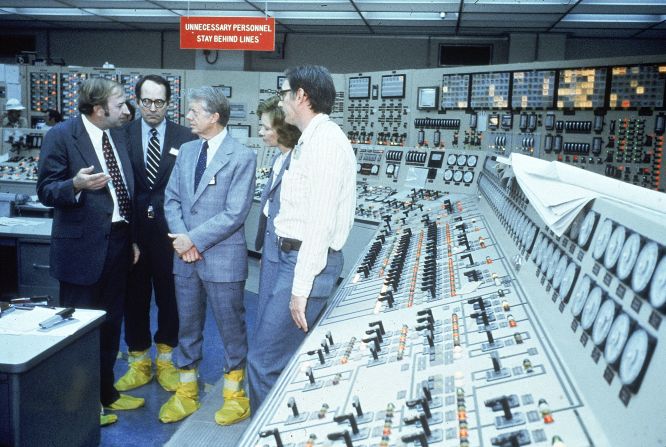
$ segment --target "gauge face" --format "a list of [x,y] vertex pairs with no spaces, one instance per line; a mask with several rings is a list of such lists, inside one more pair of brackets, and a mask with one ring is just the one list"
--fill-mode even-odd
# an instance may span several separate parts
[[605,340],[615,316],[616,310],[616,305],[612,299],[607,299],[600,307],[593,327],[592,338],[595,345],[600,346]]
[[359,163],[357,163],[357,173],[360,173],[362,168],[361,164]]
[[608,245],[613,229],[613,224],[611,220],[605,219],[600,225],[594,238],[593,244],[592,255],[597,260],[601,258],[605,251]]
[[378,174],[379,170],[379,165],[372,165],[371,170],[371,174],[376,175]]
[[451,181],[451,180],[453,177],[453,171],[450,169],[446,169],[444,172],[444,180],[447,181]]
[[645,330],[639,329],[632,333],[627,341],[621,358],[619,372],[621,382],[625,385],[630,385],[634,384],[646,366],[646,362],[648,357],[649,347],[649,337]]
[[575,280],[577,273],[577,267],[575,262],[570,262],[567,267],[564,273],[560,287],[559,292],[561,296],[563,301],[567,302],[568,295]]
[[554,275],[556,267],[563,253],[559,250],[555,250],[553,254],[550,258],[547,266],[546,275],[546,279],[551,282]]
[[604,351],[604,356],[608,364],[613,364],[618,360],[629,334],[630,326],[630,319],[626,314],[622,313],[617,316],[610,329],[608,334]]
[[585,217],[584,213],[580,212],[575,218],[570,227],[568,232],[569,238],[573,241],[577,241],[583,221]]
[[640,237],[637,233],[633,233],[627,238],[621,251],[617,265],[617,269],[616,272],[619,279],[624,280],[629,276],[638,256],[640,248]]
[[592,326],[597,316],[601,303],[603,297],[603,293],[600,287],[595,287],[589,294],[585,303],[581,316],[581,325],[585,331],[589,330]]
[[457,158],[458,157],[454,154],[450,154],[447,158],[447,163],[450,167],[451,166],[455,165]]
[[597,218],[597,214],[593,211],[589,211],[585,217],[581,225],[580,230],[578,236],[578,245],[584,248],[586,247],[588,243],[593,230]]
[[663,309],[666,304],[666,256],[662,257],[662,258],[654,272],[650,288],[649,299],[652,306],[658,309]]
[[541,270],[545,273],[546,270],[551,257],[552,257],[555,248],[552,242],[549,241],[548,245],[545,250],[542,260],[541,265]]
[[474,173],[470,171],[468,171],[464,173],[463,179],[465,183],[470,183],[472,182],[474,177]]
[[538,266],[537,258],[540,252],[542,242],[543,242],[544,238],[542,233],[539,233],[539,234],[532,250],[531,257],[532,261],[534,261]]
[[658,245],[654,242],[650,240],[643,248],[638,255],[632,277],[632,289],[638,293],[643,291],[648,284],[656,265],[658,256]]
[[624,244],[626,236],[626,229],[622,226],[617,226],[613,232],[608,243],[604,257],[604,266],[608,269],[612,269],[617,262]]
[[456,161],[457,166],[458,166],[462,167],[466,165],[467,161],[467,155],[463,154],[459,154]]
[[532,224],[530,224],[526,232],[526,237],[524,241],[524,246],[527,248],[531,247],[537,231],[536,226]]
[[477,164],[478,160],[478,156],[474,155],[469,155],[467,159],[467,166],[470,167],[475,167]]
[[462,180],[463,176],[463,172],[461,171],[455,171],[453,175],[453,178],[454,182],[459,182]]
[[562,281],[565,272],[568,266],[568,259],[566,255],[562,255],[555,268],[553,276],[552,284],[555,289],[558,289]]
[[578,284],[573,295],[572,300],[572,304],[571,311],[574,316],[578,317],[582,311],[590,289],[591,285],[591,280],[586,274]]

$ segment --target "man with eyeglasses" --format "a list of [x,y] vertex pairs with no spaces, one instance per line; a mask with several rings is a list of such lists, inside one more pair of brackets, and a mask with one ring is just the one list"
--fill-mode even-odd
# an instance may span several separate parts
[[[172,88],[167,80],[157,75],[147,75],[138,81],[135,88],[136,100],[141,112],[141,119],[132,121],[125,127],[129,143],[129,151],[135,177],[136,235],[142,256],[130,272],[128,292],[124,315],[125,337],[129,353],[129,370],[116,383],[116,388],[121,391],[134,389],[150,382],[153,377],[150,349],[154,339],[157,351],[156,364],[157,380],[166,391],[176,391],[179,377],[171,358],[172,351],[177,346],[179,325],[172,270],[173,266],[173,250],[163,209],[165,189],[181,145],[196,138],[189,129],[166,119]],[[150,328],[150,307],[153,290],[158,311],[156,332],[152,338]]]
[[353,223],[356,201],[356,162],[353,150],[344,132],[329,117],[335,101],[335,87],[329,71],[325,67],[308,65],[289,69],[279,92],[280,106],[284,112],[286,122],[295,126],[302,132],[297,145],[292,151],[289,169],[282,176],[280,196],[280,209],[274,220],[275,232],[278,237],[278,266],[272,292],[267,298],[274,303],[270,317],[262,319],[255,331],[253,346],[263,346],[260,352],[253,347],[248,358],[252,393],[252,411],[256,410],[266,395],[325,307],[328,298],[334,289],[342,269],[344,261],[341,250],[347,239]]

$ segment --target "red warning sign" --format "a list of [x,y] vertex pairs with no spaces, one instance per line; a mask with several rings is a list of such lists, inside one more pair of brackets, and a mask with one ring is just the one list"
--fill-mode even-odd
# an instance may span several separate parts
[[238,50],[261,51],[275,51],[275,18],[269,17],[180,17],[180,49]]

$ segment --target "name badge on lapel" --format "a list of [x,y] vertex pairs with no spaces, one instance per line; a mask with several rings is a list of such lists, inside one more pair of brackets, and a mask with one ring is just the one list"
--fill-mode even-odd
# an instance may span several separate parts
[[216,178],[214,175],[208,184],[209,185],[216,185]]
[[179,152],[179,149],[172,147],[171,149],[170,147],[169,154],[171,155],[178,156]]

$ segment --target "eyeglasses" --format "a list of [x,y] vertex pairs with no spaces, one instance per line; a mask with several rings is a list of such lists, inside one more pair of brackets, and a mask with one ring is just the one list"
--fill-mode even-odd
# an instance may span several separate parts
[[166,101],[161,99],[152,100],[147,98],[143,98],[140,102],[141,102],[142,106],[146,108],[150,108],[153,104],[154,105],[156,109],[160,109],[164,107],[166,105]]
[[287,93],[291,91],[291,89],[283,89],[285,90],[281,90],[277,91],[277,96],[279,96],[280,100],[284,100],[285,97]]

